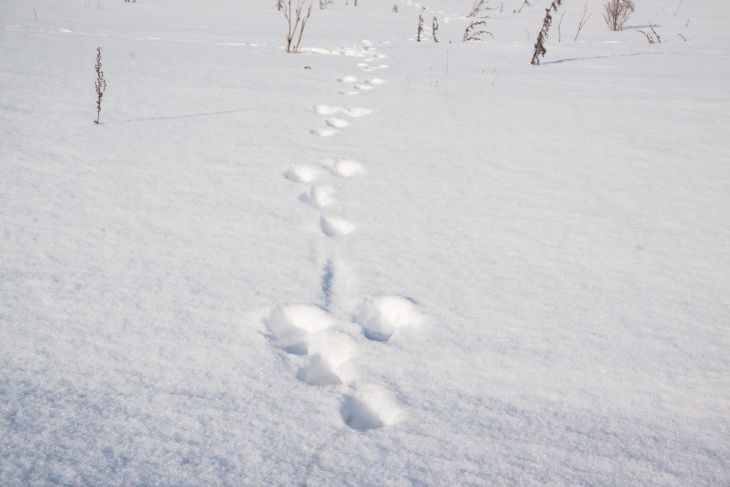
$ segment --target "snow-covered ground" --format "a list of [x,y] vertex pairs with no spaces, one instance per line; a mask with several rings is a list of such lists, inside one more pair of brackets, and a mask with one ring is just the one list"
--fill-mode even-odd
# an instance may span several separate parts
[[[576,43],[573,39],[584,2],[565,0],[560,43],[555,18],[544,65],[528,64],[546,0],[513,14],[522,0],[493,1],[487,27],[495,38],[465,45],[461,40],[472,0],[424,0],[427,28],[437,15],[441,42],[415,42],[418,3],[369,0],[314,11],[299,55],[282,54],[284,21],[270,0],[100,0],[7,0],[1,0],[0,22],[0,485],[726,485],[730,484],[730,15],[723,1],[642,0],[624,32],[610,32],[602,22],[600,0],[588,0],[591,17]],[[99,45],[108,84],[99,126],[95,125],[94,60]],[[649,45],[639,31],[654,23],[663,43]]]

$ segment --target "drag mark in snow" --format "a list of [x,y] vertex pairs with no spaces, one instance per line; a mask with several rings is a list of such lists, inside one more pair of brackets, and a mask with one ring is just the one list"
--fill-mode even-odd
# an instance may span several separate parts
[[331,305],[332,299],[333,288],[334,278],[334,266],[332,261],[328,260],[324,265],[321,279],[321,289],[323,304],[325,309],[329,309]]

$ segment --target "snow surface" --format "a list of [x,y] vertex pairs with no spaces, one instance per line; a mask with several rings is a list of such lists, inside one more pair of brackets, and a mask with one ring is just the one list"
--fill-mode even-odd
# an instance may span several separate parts
[[[514,14],[522,0],[493,1],[487,27],[495,38],[465,45],[461,40],[472,0],[424,0],[426,25],[438,15],[441,43],[415,42],[418,2],[362,0],[357,8],[338,0],[325,12],[315,8],[300,55],[282,54],[283,20],[271,1],[227,0],[99,0],[5,0],[0,12],[0,485],[729,485],[730,479],[730,14],[724,1],[642,0],[624,32],[609,32],[601,20],[601,0],[589,0],[590,20],[575,43],[572,38],[584,3],[567,0],[558,43],[558,13],[541,67],[528,65],[545,0]],[[100,45],[108,85],[99,127],[95,123],[93,58]],[[662,44],[648,44],[639,32],[656,23]]]

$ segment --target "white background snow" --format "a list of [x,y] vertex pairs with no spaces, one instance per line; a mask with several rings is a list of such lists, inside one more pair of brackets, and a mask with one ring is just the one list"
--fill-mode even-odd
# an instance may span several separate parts
[[[609,32],[601,18],[601,0],[588,0],[591,18],[576,42],[572,41],[584,2],[565,0],[560,43],[555,18],[544,65],[528,65],[546,0],[513,14],[521,0],[493,1],[487,27],[495,37],[476,44],[460,42],[472,0],[424,0],[426,23],[439,16],[441,43],[415,42],[418,6],[409,1],[360,0],[357,8],[338,0],[328,10],[315,9],[299,55],[282,54],[284,21],[271,1],[237,0],[100,0],[1,0],[0,13],[0,485],[728,485],[730,481],[730,12],[725,2],[642,0],[623,32]],[[100,124],[95,126],[94,59],[100,45],[108,86]],[[640,32],[655,23],[663,43],[649,45]]]

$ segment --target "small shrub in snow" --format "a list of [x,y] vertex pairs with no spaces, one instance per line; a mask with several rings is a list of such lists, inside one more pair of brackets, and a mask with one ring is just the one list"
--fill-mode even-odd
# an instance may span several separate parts
[[635,4],[633,0],[609,0],[604,6],[604,19],[609,28],[613,31],[619,31],[623,30],[623,27],[635,9]]
[[[286,52],[289,53],[299,51],[304,31],[312,12],[312,0],[279,0],[277,4],[277,9],[282,12],[287,22],[286,43]],[[293,42],[296,37],[296,43]]]
[[548,8],[546,8],[546,13],[544,18],[542,27],[538,35],[531,62],[532,65],[539,65],[541,57],[545,55],[547,51],[543,44],[548,37],[550,27],[552,23],[552,16],[551,12],[557,12],[558,8],[561,4],[563,0],[552,0]]
[[96,125],[100,123],[100,114],[102,106],[102,98],[104,93],[106,89],[107,84],[102,69],[101,52],[101,48],[98,46],[97,51],[95,69],[97,77],[96,80],[95,85],[97,97],[96,108],[97,106],[97,117],[95,121]]

